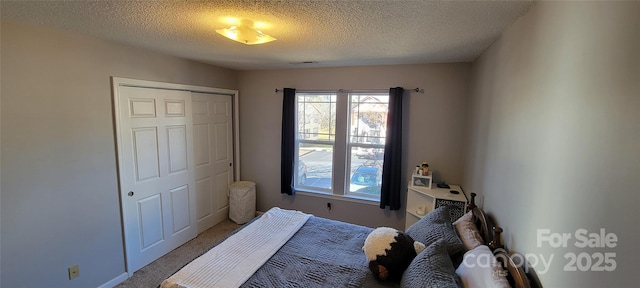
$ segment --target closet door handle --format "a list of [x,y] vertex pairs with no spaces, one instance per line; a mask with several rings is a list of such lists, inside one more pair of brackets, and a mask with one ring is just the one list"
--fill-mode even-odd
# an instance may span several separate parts
[[134,194],[134,192],[133,191],[129,191],[128,194],[128,196],[132,197]]

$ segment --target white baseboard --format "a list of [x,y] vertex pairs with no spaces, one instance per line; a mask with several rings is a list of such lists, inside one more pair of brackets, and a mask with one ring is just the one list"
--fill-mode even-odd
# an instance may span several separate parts
[[119,284],[128,279],[128,275],[126,272],[121,274],[109,281],[97,287],[100,288],[110,288],[114,287]]

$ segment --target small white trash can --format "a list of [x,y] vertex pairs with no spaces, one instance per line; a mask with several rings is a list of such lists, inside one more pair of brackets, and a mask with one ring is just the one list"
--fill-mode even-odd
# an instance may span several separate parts
[[243,224],[254,218],[256,213],[256,192],[255,183],[250,181],[239,181],[231,183],[229,190],[230,205],[229,212],[229,218],[237,224]]

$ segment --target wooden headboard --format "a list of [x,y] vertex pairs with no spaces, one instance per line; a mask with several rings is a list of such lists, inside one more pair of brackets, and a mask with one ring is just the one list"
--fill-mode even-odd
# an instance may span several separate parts
[[[500,239],[500,235],[503,231],[503,229],[494,225],[491,221],[485,214],[483,210],[476,206],[475,201],[476,193],[471,193],[471,199],[467,207],[467,211],[473,211],[473,220],[477,227],[487,246],[491,249],[507,274],[506,277],[512,287],[519,288],[543,288],[537,275],[532,267],[527,263],[526,270],[521,267],[526,263],[515,263],[506,250]],[[527,261],[521,254],[518,258]]]
[[498,261],[502,266],[506,274],[506,277],[511,287],[520,288],[531,288],[529,281],[523,268],[522,269],[522,264],[518,265],[513,261],[512,257],[509,256],[505,250],[501,249],[494,252],[494,254]]
[[494,226],[488,221],[490,221],[486,216],[483,210],[476,206],[475,201],[476,193],[471,193],[471,199],[467,207],[467,211],[472,211],[473,215],[473,221],[476,225],[483,239],[485,244],[489,245],[493,240],[493,234],[491,229],[489,228]]

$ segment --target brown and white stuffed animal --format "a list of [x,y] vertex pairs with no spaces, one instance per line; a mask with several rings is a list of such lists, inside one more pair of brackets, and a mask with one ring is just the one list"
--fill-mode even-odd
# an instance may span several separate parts
[[383,281],[388,280],[396,282],[400,281],[402,275],[412,261],[419,253],[425,249],[425,244],[415,241],[408,235],[393,228],[385,227],[379,227],[372,231],[367,237],[364,243],[363,250],[369,263],[369,267],[376,278]]

